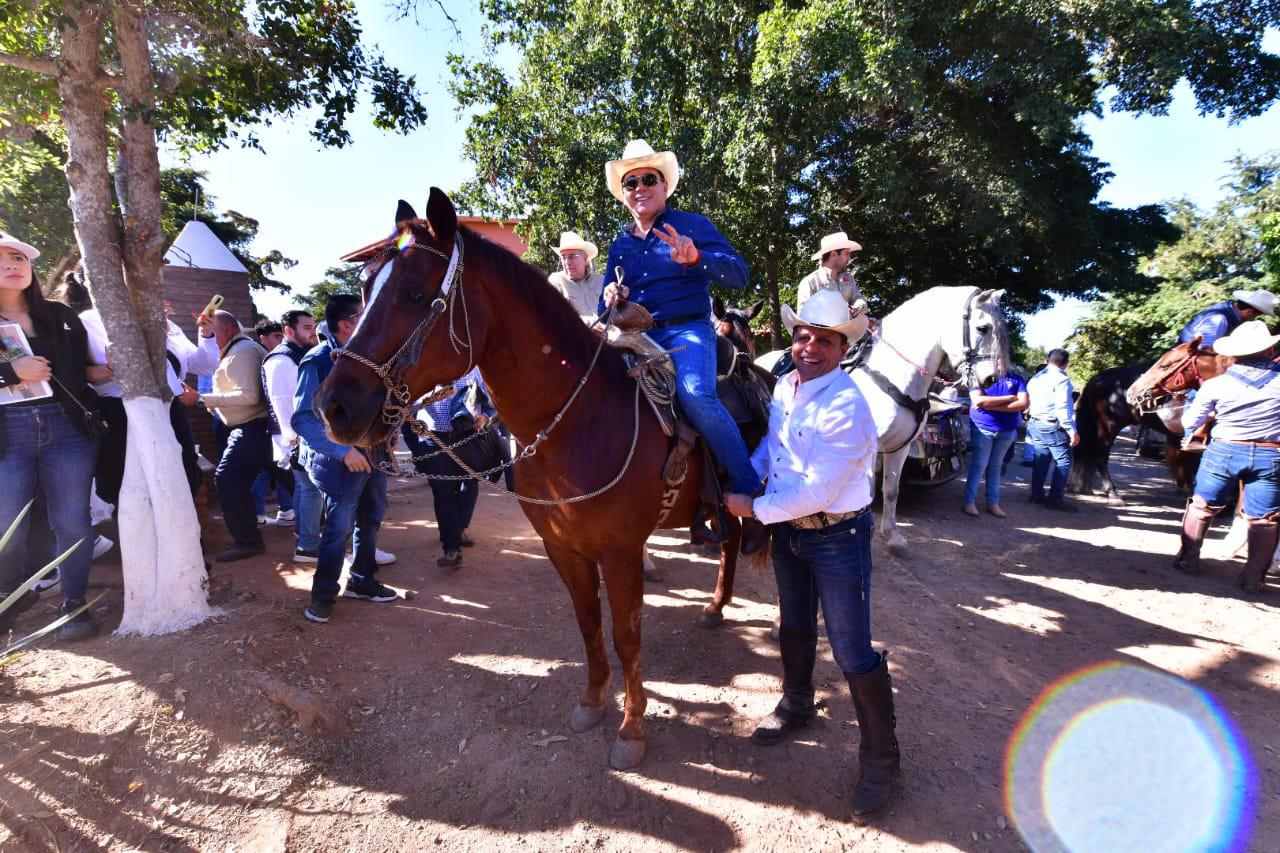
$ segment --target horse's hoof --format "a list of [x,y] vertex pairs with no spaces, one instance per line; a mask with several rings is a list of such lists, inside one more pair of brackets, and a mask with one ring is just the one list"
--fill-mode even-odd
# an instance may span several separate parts
[[599,724],[603,717],[605,710],[604,706],[586,706],[578,703],[572,711],[569,721],[569,726],[572,731],[579,734],[586,732]]
[[908,547],[905,541],[899,542],[890,542],[888,545],[888,550],[893,557],[903,558],[907,557],[909,553]]
[[663,578],[656,568],[652,568],[646,567],[644,571],[644,577],[647,582],[661,582]]
[[1121,496],[1112,496],[1108,498],[1108,505],[1112,507],[1123,507],[1127,506],[1126,502]]
[[708,629],[719,627],[724,621],[723,613],[718,611],[703,611],[698,621],[698,627]]
[[634,768],[642,762],[646,754],[647,748],[647,740],[643,739],[637,740],[628,740],[618,737],[614,742],[610,756],[610,766],[618,770],[628,770]]

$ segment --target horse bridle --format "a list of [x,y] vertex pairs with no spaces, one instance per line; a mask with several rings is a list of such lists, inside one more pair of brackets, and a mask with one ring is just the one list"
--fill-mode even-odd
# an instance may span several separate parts
[[[1193,351],[1169,367],[1143,391],[1128,402],[1144,414],[1155,411],[1166,398],[1172,398],[1185,393],[1193,387],[1198,387],[1203,382],[1197,362],[1199,353]],[[1179,380],[1176,384],[1171,380]]]
[[[464,267],[464,247],[461,235],[455,232],[453,250],[450,255],[431,245],[413,242],[397,247],[396,251],[402,253],[413,248],[424,250],[445,260],[448,265],[439,290],[428,312],[391,357],[381,364],[345,348],[333,349],[332,356],[336,362],[340,357],[346,357],[370,369],[383,382],[387,393],[381,412],[384,423],[390,428],[389,433],[393,440],[399,426],[412,416],[412,396],[405,377],[408,370],[419,362],[424,341],[453,301],[454,294],[460,292],[460,282]],[[452,391],[452,384],[440,386],[428,399],[438,394],[441,398]],[[470,339],[464,343],[470,352]],[[455,348],[461,350],[456,342]]]
[[962,343],[964,360],[961,367],[965,385],[973,388],[973,381],[976,377],[976,364],[981,360],[993,360],[994,357],[989,355],[981,356],[977,349],[973,347],[970,324],[974,299],[982,292],[980,288],[971,292],[966,299],[964,307],[962,322]]

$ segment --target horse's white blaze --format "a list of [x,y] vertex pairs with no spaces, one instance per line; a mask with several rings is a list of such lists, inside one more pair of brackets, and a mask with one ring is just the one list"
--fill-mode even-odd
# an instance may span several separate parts
[[394,259],[387,262],[379,272],[374,281],[363,313],[352,334],[352,338],[360,331],[376,303],[386,283],[390,278],[395,261]]

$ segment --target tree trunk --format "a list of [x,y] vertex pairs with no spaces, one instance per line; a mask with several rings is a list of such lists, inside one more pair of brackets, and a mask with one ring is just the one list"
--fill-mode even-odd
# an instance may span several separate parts
[[[151,212],[159,209],[158,165],[153,129],[125,128],[127,160],[155,160],[156,181],[150,185],[148,164],[122,166],[138,185],[131,185],[124,229],[114,207],[108,166],[107,105],[100,80],[101,6],[67,3],[65,10],[71,22],[62,33],[64,70],[58,81],[69,153],[66,169],[77,236],[93,296],[111,340],[111,358],[129,419],[126,464],[117,512],[126,596],[120,633],[152,634],[181,629],[201,622],[211,614],[203,589],[204,575],[198,522],[183,472],[180,450],[160,395],[164,373],[157,374],[155,359],[164,360],[164,334],[160,272],[162,234]],[[137,71],[139,27],[131,27],[128,12],[115,22],[126,74]],[[142,82],[131,80],[132,104],[137,105],[137,85],[149,85],[150,71],[143,38],[142,61],[148,65]],[[152,327],[145,335],[140,316]],[[132,113],[126,124],[139,120]]]

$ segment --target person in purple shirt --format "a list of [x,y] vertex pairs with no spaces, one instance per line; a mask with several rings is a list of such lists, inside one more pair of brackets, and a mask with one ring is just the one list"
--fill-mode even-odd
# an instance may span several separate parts
[[[749,276],[745,261],[706,217],[673,209],[666,203],[680,180],[679,164],[673,151],[655,152],[645,141],[636,139],[627,144],[621,158],[605,164],[606,181],[612,194],[629,209],[634,220],[626,224],[611,244],[599,311],[612,307],[619,298],[629,299],[648,309],[656,324],[647,334],[670,353],[676,373],[676,390],[679,406],[707,443],[717,461],[728,470],[729,493],[755,494],[761,485],[738,427],[716,395],[716,339],[710,316],[710,287],[713,283],[736,289],[746,287]],[[758,520],[746,518],[741,552],[749,554],[763,547],[768,533]]]
[[986,479],[986,504],[988,512],[1000,519],[1007,516],[999,504],[1001,471],[1006,452],[1015,440],[1022,413],[1030,406],[1026,383],[1020,375],[1011,372],[1001,377],[985,389],[973,389],[970,393],[970,415],[972,455],[964,495],[963,512],[974,517],[979,516],[976,499],[984,472]]

